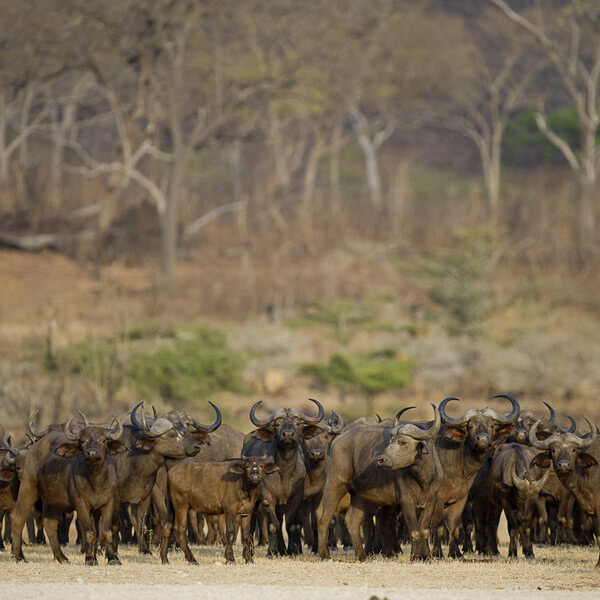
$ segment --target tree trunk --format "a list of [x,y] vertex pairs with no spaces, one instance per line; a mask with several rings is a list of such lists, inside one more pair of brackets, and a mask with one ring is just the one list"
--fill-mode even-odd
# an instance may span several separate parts
[[597,178],[596,159],[597,151],[595,135],[597,126],[594,120],[583,130],[583,145],[581,157],[580,176],[580,190],[578,223],[576,229],[578,254],[580,264],[584,265],[595,252],[595,232],[596,228],[595,201]]
[[182,189],[185,166],[183,158],[176,154],[169,186],[166,207],[161,219],[161,262],[164,291],[168,293],[174,291],[175,279],[175,267],[177,255],[179,203]]
[[324,147],[324,138],[322,134],[318,132],[308,156],[304,173],[302,194],[299,215],[300,225],[302,232],[304,241],[309,249],[312,245],[312,231],[314,204],[314,198],[318,168]]
[[373,205],[377,209],[381,208],[382,201],[381,184],[378,165],[377,152],[375,146],[367,134],[362,133],[358,135],[358,142],[364,157],[365,163],[365,169],[370,198]]

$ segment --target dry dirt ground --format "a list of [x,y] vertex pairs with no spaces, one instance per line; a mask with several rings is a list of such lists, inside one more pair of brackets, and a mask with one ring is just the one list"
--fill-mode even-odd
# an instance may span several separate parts
[[[508,600],[529,598],[596,599],[600,597],[600,570],[594,569],[597,556],[597,549],[569,547],[551,548],[537,547],[535,560],[480,559],[476,557],[462,561],[444,561],[428,563],[410,563],[406,552],[396,560],[378,558],[362,563],[354,562],[352,552],[334,551],[332,560],[321,562],[308,553],[299,558],[268,560],[262,547],[258,549],[255,564],[224,564],[222,548],[193,547],[199,566],[188,566],[181,553],[170,553],[170,565],[162,566],[156,556],[139,556],[131,546],[120,550],[123,567],[106,567],[102,556],[98,567],[85,567],[77,547],[69,546],[65,551],[72,563],[63,566],[53,562],[48,548],[26,547],[27,564],[15,564],[7,552],[0,554],[0,599],[37,600],[41,598],[67,598],[71,600],[115,600],[141,598],[145,600],[191,598],[222,600],[228,598],[259,598],[263,600],[307,600],[370,599],[374,596],[396,600],[458,598],[465,600],[487,598]],[[241,547],[235,546],[236,558],[241,556]],[[507,549],[504,544],[500,552],[505,558]]]

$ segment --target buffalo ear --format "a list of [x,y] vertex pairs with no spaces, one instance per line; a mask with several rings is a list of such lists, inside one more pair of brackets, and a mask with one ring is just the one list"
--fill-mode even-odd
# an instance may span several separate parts
[[576,463],[578,467],[587,468],[598,465],[597,460],[591,455],[587,453],[579,453],[576,459]]
[[321,432],[321,430],[318,426],[314,425],[308,425],[303,428],[302,433],[302,437],[306,440],[311,439],[317,435]]
[[517,429],[514,424],[506,424],[502,425],[496,430],[493,445],[498,445],[502,443],[511,435],[516,433]]
[[443,438],[453,441],[460,442],[465,440],[466,436],[466,430],[450,426],[446,428],[443,434]]
[[210,440],[208,434],[204,432],[196,431],[194,431],[189,434],[189,436],[194,442],[202,444],[210,445]]
[[245,474],[246,470],[245,469],[245,463],[240,461],[238,461],[230,464],[228,469],[229,473],[235,474],[237,475],[241,475]]
[[15,476],[15,472],[13,469],[7,468],[2,468],[4,469],[0,469],[0,481],[2,481],[7,482],[12,480]]
[[251,435],[259,440],[264,442],[268,442],[272,441],[274,437],[274,433],[272,430],[265,428],[260,428],[253,431]]
[[79,443],[63,443],[54,450],[55,454],[61,457],[70,459],[75,457],[79,451],[80,447]]
[[270,463],[264,466],[264,473],[267,474],[271,474],[276,472],[280,470],[279,466],[278,466],[274,463]]
[[107,442],[106,447],[107,452],[110,456],[127,450],[127,448],[121,441],[117,440],[111,440]]
[[551,433],[547,431],[536,431],[536,436],[538,439],[543,441],[544,440],[548,439],[550,437]]
[[533,466],[537,466],[546,469],[550,467],[551,460],[548,452],[545,452],[538,454],[532,459],[531,464]]

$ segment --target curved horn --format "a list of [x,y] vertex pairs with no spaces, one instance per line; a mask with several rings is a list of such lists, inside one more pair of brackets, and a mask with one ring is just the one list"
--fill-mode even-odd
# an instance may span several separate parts
[[511,462],[511,479],[515,487],[521,487],[526,484],[527,480],[517,475],[516,468],[516,461]]
[[571,424],[569,428],[558,425],[558,426],[563,433],[574,433],[576,429],[577,425],[577,423],[573,417],[569,416],[567,416]]
[[43,437],[47,434],[49,429],[48,427],[42,431],[36,431],[34,427],[34,422],[36,418],[39,413],[39,409],[36,409],[31,415],[28,424],[28,433],[35,438],[39,439]]
[[395,419],[397,423],[399,421],[401,416],[408,410],[416,408],[415,406],[409,406],[407,407],[402,408],[396,413],[395,418]]
[[534,423],[530,429],[529,434],[529,441],[532,447],[537,449],[544,450],[548,449],[551,443],[559,439],[560,435],[556,433],[543,440],[539,440],[537,437],[537,430],[538,426],[542,423],[542,420],[539,420]]
[[545,401],[543,401],[543,404],[548,408],[549,412],[549,417],[545,420],[541,421],[542,426],[543,425],[549,425],[553,424],[556,417],[556,413],[552,406],[548,403]]
[[135,405],[131,410],[131,413],[129,417],[131,421],[131,424],[137,429],[143,429],[143,428],[142,424],[138,421],[137,415],[136,417],[138,408],[144,404],[143,402],[139,402],[141,403]]
[[590,432],[584,436],[580,436],[574,433],[568,433],[569,439],[574,439],[576,443],[579,448],[587,448],[593,443],[596,438],[598,433],[598,429],[596,425],[589,420],[586,416],[583,417],[590,428]]
[[445,408],[447,403],[451,401],[461,401],[455,397],[446,397],[440,404],[438,408],[441,418],[443,425],[449,425],[458,426],[466,424],[468,418],[464,415],[459,418],[453,418],[448,416]]
[[90,425],[86,416],[81,410],[77,409],[76,410],[76,411],[79,415],[83,421],[84,425],[84,428],[88,427]]
[[[109,430],[107,434],[107,439],[111,440],[115,440],[119,439],[123,431],[123,427],[119,420],[114,416],[109,426]],[[113,423],[116,423],[116,430],[112,427]]]
[[11,465],[15,464],[16,460],[16,454],[13,458],[12,453],[13,455],[12,449],[8,449],[8,451],[5,456],[4,459],[7,464]]
[[323,419],[324,415],[324,409],[320,402],[315,399],[309,398],[309,401],[313,402],[317,406],[318,410],[316,415],[312,416],[305,415],[304,413],[300,413],[300,418],[306,423],[310,423],[314,424],[318,423]]
[[75,418],[75,416],[71,416],[69,420],[65,423],[65,425],[63,429],[65,437],[69,440],[72,441],[79,441],[79,434],[75,434],[71,431],[71,427],[72,423]]
[[222,422],[222,414],[218,407],[210,401],[207,402],[215,409],[216,414],[216,418],[215,422],[211,425],[204,425],[190,415],[193,427],[197,430],[204,433],[209,433],[214,431],[219,428]]
[[418,440],[423,440],[435,438],[441,426],[441,419],[440,412],[433,403],[431,405],[434,411],[434,420],[432,425],[428,429],[424,429],[415,424],[409,423],[399,425],[394,428],[396,433],[406,435]]
[[[144,409],[144,405],[143,400],[133,408],[130,418],[132,423],[136,428],[141,429],[146,436],[151,438],[156,437],[161,434],[151,432],[148,426]],[[138,420],[137,415],[137,410],[140,409],[141,413],[141,418],[142,419]]]
[[546,469],[543,475],[540,479],[536,480],[533,482],[535,486],[537,486],[540,491],[544,486],[547,480],[550,473],[550,469]]
[[255,412],[257,407],[262,404],[262,401],[258,401],[251,407],[249,415],[251,421],[255,426],[260,427],[265,427],[269,425],[273,422],[276,417],[284,409],[279,409],[272,412],[270,416],[265,419],[260,419],[256,417]]
[[498,394],[492,398],[504,398],[510,401],[512,406],[511,410],[507,415],[495,417],[498,422],[507,424],[516,422],[519,416],[520,412],[520,407],[519,403],[515,397],[509,394]]
[[328,426],[328,433],[334,435],[338,435],[342,430],[345,425],[344,419],[336,411],[332,410],[327,422]]
[[156,420],[158,417],[158,415],[156,409],[154,405],[152,405],[153,418]]

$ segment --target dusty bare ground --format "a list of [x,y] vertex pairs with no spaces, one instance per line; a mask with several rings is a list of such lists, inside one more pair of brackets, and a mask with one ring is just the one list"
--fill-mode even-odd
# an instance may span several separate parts
[[[292,599],[370,599],[372,595],[387,599],[458,598],[462,600],[486,598],[519,599],[532,597],[592,599],[600,596],[600,572],[594,568],[597,557],[596,548],[536,548],[536,559],[508,561],[504,558],[489,560],[474,558],[463,561],[445,561],[422,564],[409,562],[407,552],[394,561],[380,558],[357,564],[351,552],[335,551],[333,560],[322,562],[308,554],[296,559],[268,560],[262,547],[257,550],[257,558],[254,564],[224,565],[222,548],[194,547],[199,566],[188,566],[180,552],[170,554],[171,565],[162,566],[156,556],[140,556],[130,546],[120,552],[124,565],[120,567],[106,567],[102,556],[100,567],[85,567],[77,547],[69,546],[65,551],[72,561],[64,566],[53,562],[48,548],[26,547],[27,564],[15,564],[7,551],[0,556],[0,599],[17,598],[21,600],[67,597],[71,600],[129,599],[142,597],[146,600],[196,597],[209,600],[229,598]],[[238,545],[235,549],[237,558],[242,554]],[[506,557],[506,545],[500,551]]]

